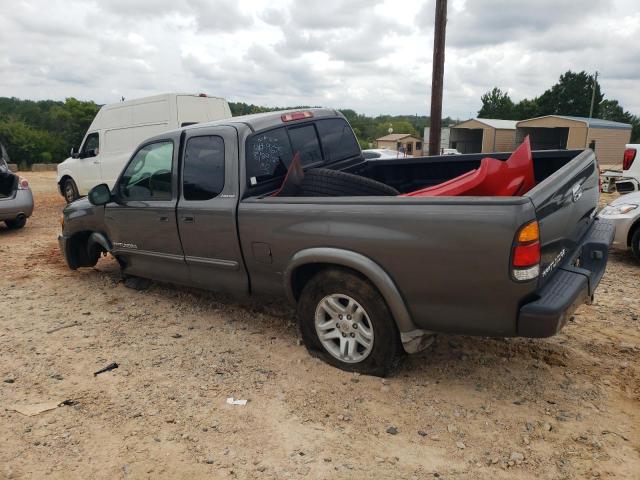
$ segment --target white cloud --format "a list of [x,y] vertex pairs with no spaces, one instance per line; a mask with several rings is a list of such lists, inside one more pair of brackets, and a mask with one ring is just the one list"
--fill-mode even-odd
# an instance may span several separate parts
[[[352,109],[369,114],[389,113],[428,114],[429,107],[434,0],[322,0],[184,0],[20,0],[0,15],[0,95],[37,99],[73,96],[102,103],[170,91],[201,91],[239,101],[275,106],[310,104]],[[636,92],[640,71],[640,51],[636,46],[640,33],[640,7],[636,0],[540,0],[536,2],[515,2],[504,0],[457,0],[449,2],[444,103],[444,114],[463,118],[478,112],[481,94],[495,85],[509,91],[514,99],[537,96],[553,84],[566,69],[600,71],[604,93],[635,113],[640,115],[640,95]]]

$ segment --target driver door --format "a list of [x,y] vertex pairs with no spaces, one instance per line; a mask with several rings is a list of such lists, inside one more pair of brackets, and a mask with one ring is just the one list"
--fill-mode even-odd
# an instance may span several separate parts
[[113,190],[114,201],[105,207],[105,222],[108,229],[107,233],[113,245],[113,253],[125,263],[124,271],[128,274],[177,283],[187,283],[189,275],[178,233],[176,218],[179,134],[148,142],[138,149],[119,178]]
[[100,136],[99,132],[89,132],[84,141],[78,154],[76,171],[77,171],[76,179],[78,188],[81,194],[85,194],[93,187],[101,183],[100,158],[99,154],[100,142]]

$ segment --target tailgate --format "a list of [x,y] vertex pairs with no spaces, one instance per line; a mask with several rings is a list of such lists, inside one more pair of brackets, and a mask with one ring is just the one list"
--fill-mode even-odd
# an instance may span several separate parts
[[551,277],[558,266],[576,255],[580,241],[593,221],[597,211],[599,196],[599,171],[595,154],[590,150],[585,150],[563,167],[547,178],[527,194],[534,206],[540,227],[541,259],[540,285],[544,285]]

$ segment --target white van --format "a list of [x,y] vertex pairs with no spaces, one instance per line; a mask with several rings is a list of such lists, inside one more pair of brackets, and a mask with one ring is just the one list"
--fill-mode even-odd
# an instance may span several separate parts
[[207,122],[232,117],[228,102],[224,99],[205,95],[179,94],[166,94],[106,105],[100,109],[88,130],[78,151],[72,149],[70,157],[57,166],[57,180],[61,194],[70,202],[87,194],[91,188],[101,183],[106,183],[112,188],[121,171],[137,146],[146,139],[163,132],[191,124]]

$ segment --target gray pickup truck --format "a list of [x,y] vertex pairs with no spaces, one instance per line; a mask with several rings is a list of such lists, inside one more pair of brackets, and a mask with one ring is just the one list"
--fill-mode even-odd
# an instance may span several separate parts
[[[216,291],[287,298],[297,305],[299,329],[309,351],[341,369],[386,376],[406,352],[417,352],[429,344],[434,332],[506,337],[547,337],[559,332],[576,306],[590,301],[605,269],[613,231],[611,223],[596,218],[599,192],[597,161],[592,150],[533,152],[535,186],[522,196],[410,197],[399,195],[425,186],[439,184],[478,167],[484,155],[465,155],[384,160],[363,158],[351,128],[340,113],[329,109],[312,109],[304,112],[286,111],[233,118],[179,129],[147,140],[137,149],[112,190],[103,184],[93,188],[88,197],[65,207],[60,247],[70,268],[94,266],[102,253],[116,257],[125,276],[140,277]],[[288,177],[302,170],[304,176],[295,189],[285,189]],[[491,154],[504,162],[509,154]]]

